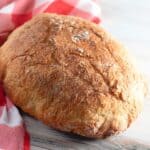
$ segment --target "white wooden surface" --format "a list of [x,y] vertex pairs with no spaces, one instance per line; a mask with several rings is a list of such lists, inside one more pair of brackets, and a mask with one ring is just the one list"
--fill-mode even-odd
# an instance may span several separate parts
[[[140,149],[138,150],[150,149],[150,97],[145,100],[145,107],[143,111],[139,117],[126,132],[118,136],[112,137],[105,140],[93,140],[82,138],[78,136],[64,133],[56,131],[44,125],[40,122],[28,116],[24,115],[24,118],[28,129],[31,135],[31,143],[32,145],[31,150],[47,150],[51,149],[62,150],[60,149],[67,150],[91,150],[124,149]],[[145,76],[149,85],[150,85],[150,15],[150,0],[114,0],[100,0],[100,4],[102,8],[102,26],[108,30],[115,37],[124,43],[128,48],[132,54],[137,60],[138,67]]]

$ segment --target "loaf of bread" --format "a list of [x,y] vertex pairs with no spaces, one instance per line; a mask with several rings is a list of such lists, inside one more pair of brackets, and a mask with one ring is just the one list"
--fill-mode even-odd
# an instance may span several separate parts
[[95,138],[101,138],[124,131],[129,127],[132,122],[136,119],[142,108],[143,101],[145,90],[144,83],[141,76],[136,69],[132,61],[124,47],[115,40],[99,26],[80,18],[53,14],[40,14],[14,31],[5,43],[0,49],[0,79],[7,94],[16,106],[53,128],[63,131],[75,133],[83,136]]

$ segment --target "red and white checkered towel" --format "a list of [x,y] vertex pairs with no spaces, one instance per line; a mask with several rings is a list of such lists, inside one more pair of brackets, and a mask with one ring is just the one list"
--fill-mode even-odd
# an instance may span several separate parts
[[[95,0],[0,0],[0,45],[4,42],[9,34],[17,27],[21,25],[28,20],[29,20],[35,15],[39,13],[46,12],[62,14],[66,15],[70,15],[79,16],[92,21],[96,23],[100,23],[100,9]],[[0,84],[0,150],[28,150],[30,149],[30,145],[29,136],[24,127],[23,121],[17,109],[11,102],[11,101],[5,94],[2,88],[2,84]]]

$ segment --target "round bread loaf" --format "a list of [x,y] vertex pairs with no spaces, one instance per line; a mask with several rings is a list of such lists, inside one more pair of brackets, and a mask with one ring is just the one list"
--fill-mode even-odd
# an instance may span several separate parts
[[127,129],[140,112],[142,107],[145,90],[141,76],[136,70],[124,47],[121,45],[100,27],[88,21],[75,17],[52,14],[40,14],[14,31],[5,43],[0,50],[0,79],[7,94],[14,103],[24,111],[54,128],[63,131],[71,132],[88,137],[99,138],[118,133]]

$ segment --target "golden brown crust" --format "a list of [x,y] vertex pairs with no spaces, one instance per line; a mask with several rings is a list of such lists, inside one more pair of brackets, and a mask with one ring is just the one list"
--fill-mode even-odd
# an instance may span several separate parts
[[144,86],[141,77],[135,69],[127,53],[122,46],[100,27],[94,24],[79,18],[52,14],[41,14],[22,26],[12,33],[5,44],[1,47],[0,60],[0,77],[3,82],[5,90],[14,103],[24,111],[37,118],[49,125],[60,130],[75,133],[89,137],[103,137],[120,132],[125,130],[137,116],[141,110],[143,97],[144,97]]

